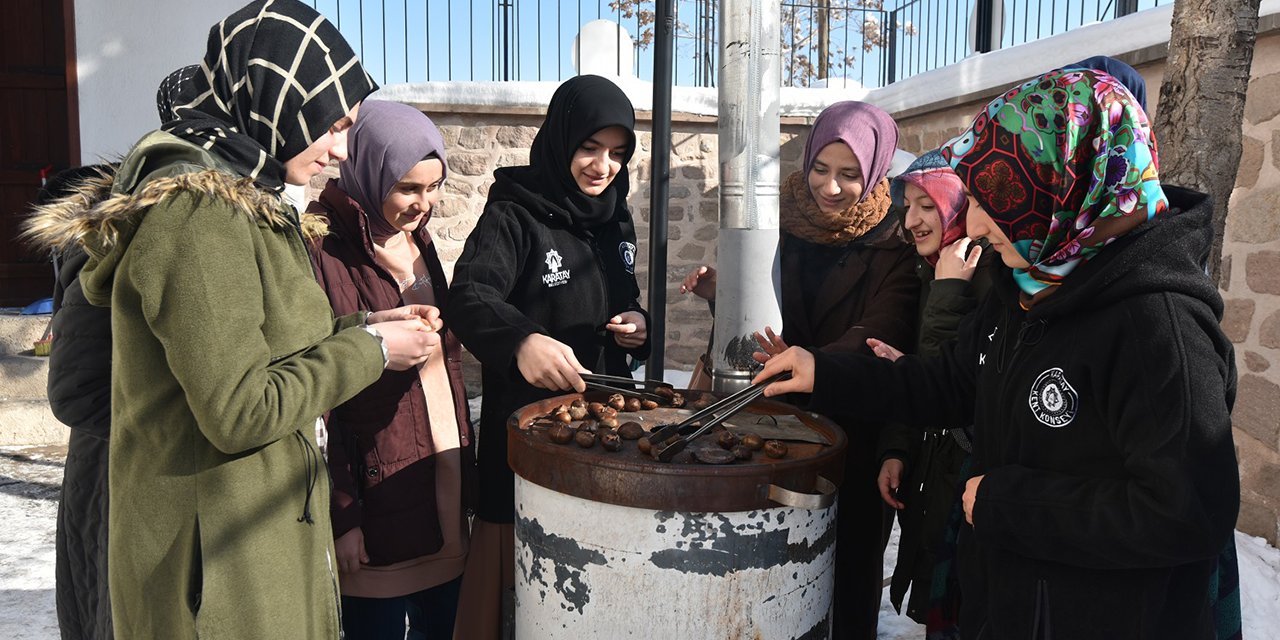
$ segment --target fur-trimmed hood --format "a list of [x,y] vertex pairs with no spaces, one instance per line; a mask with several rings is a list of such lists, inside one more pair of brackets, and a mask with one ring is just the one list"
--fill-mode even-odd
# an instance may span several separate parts
[[[207,151],[165,132],[157,131],[145,136],[118,165],[80,183],[72,194],[35,209],[24,225],[22,238],[40,248],[60,252],[76,245],[82,245],[91,258],[84,268],[85,279],[92,270],[98,283],[109,286],[109,276],[132,239],[134,231],[148,209],[178,193],[187,192],[229,203],[249,217],[277,230],[301,225],[304,237],[321,237],[328,231],[323,221],[308,214],[300,219],[281,195],[255,187],[252,180],[235,175]],[[96,304],[107,304],[106,300],[92,300]]]

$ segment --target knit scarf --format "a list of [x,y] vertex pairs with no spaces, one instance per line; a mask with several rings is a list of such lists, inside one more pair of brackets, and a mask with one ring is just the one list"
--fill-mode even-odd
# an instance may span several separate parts
[[196,96],[185,103],[169,105],[176,118],[161,129],[210,151],[237,172],[263,188],[278,192],[284,187],[285,162],[303,151],[377,87],[337,29],[315,10],[294,0],[260,0],[250,3],[211,28],[204,60],[181,94]]
[[890,201],[889,180],[881,180],[870,193],[865,194],[860,202],[843,211],[832,213],[823,212],[812,195],[804,171],[795,171],[782,182],[779,205],[781,230],[805,241],[828,246],[841,246],[861,237],[878,225],[888,213]]

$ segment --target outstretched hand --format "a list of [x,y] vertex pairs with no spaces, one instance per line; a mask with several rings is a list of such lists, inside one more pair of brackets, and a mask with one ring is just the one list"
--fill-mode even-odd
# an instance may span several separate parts
[[760,332],[753,333],[753,336],[765,353],[771,356],[780,354],[789,347],[780,336],[776,335],[770,327],[766,325],[763,336]]
[[615,341],[622,348],[634,349],[643,345],[647,338],[647,327],[644,314],[634,311],[627,311],[611,317],[605,325],[605,329],[613,333]]
[[773,383],[767,386],[764,393],[767,398],[788,393],[808,393],[813,391],[815,359],[812,353],[800,347],[790,347],[776,355],[756,352],[752,355],[757,361],[763,363],[764,367],[752,380],[753,384],[762,382],[775,375],[789,371],[793,375],[789,379]]
[[714,300],[716,296],[717,273],[715,268],[705,265],[693,269],[687,274],[680,287],[680,294],[691,293],[706,300]]

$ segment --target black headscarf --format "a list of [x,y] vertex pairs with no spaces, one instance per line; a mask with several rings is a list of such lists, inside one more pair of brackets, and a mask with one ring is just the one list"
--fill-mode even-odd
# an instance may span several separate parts
[[173,108],[179,118],[161,129],[205,148],[265,189],[282,190],[285,175],[284,162],[303,151],[377,87],[339,32],[321,14],[295,0],[255,0],[210,29],[206,55],[199,71],[190,81],[194,98]]
[[162,81],[157,90],[156,99],[157,109],[161,124],[166,124],[180,118],[176,111],[177,106],[191,102],[196,96],[191,80],[201,71],[200,65],[189,65],[179,68],[171,73]]
[[[567,210],[576,224],[590,228],[611,220],[617,208],[624,207],[629,188],[627,165],[635,150],[635,116],[632,104],[623,91],[611,81],[600,76],[584,75],[569,79],[556,90],[550,102],[545,120],[531,145],[530,168],[538,179],[538,189],[549,201]],[[574,154],[584,141],[599,130],[619,125],[628,131],[628,147],[619,173],[601,195],[592,197],[582,192],[570,172],[570,164]]]
[[1065,69],[1089,69],[1103,72],[1119,80],[1137,100],[1141,107],[1146,111],[1146,83],[1142,76],[1131,66],[1123,62],[1107,56],[1094,56],[1063,67]]

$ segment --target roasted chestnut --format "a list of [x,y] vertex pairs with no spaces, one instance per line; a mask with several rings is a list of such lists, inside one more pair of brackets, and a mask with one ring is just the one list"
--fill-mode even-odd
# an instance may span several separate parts
[[717,445],[726,450],[732,449],[740,443],[740,439],[733,432],[726,430],[719,432],[716,438]]
[[752,450],[741,444],[739,444],[731,448],[731,451],[737,460],[748,461],[752,459],[753,455]]
[[655,394],[669,400],[674,397],[675,393],[673,389],[669,387],[657,387],[654,391]]
[[581,422],[578,426],[578,430],[583,431],[592,432],[596,432],[598,427],[597,422],[593,420],[588,419]]
[[551,441],[558,444],[566,444],[574,438],[576,431],[571,427],[563,423],[557,423],[548,429],[548,436]]
[[585,403],[579,404],[580,401],[575,401],[575,403],[568,408],[568,413],[573,420],[582,420],[589,414]]
[[710,448],[700,448],[695,451],[693,455],[696,460],[702,463],[707,464],[719,465],[732,463],[737,459],[733,453],[725,449],[708,447]]
[[619,423],[615,415],[611,416],[604,416],[599,419],[599,425],[603,427],[607,427],[613,429],[619,428]]
[[746,433],[741,438],[741,444],[752,451],[759,451],[764,445],[764,440],[759,435],[752,433]]
[[617,432],[611,431],[603,432],[599,436],[601,447],[608,451],[614,452],[619,451],[622,447],[622,441]]
[[633,421],[629,421],[618,426],[618,434],[622,439],[631,440],[636,440],[642,438],[646,433],[642,426],[638,423]]
[[607,398],[606,404],[617,411],[621,411],[624,410],[626,402],[625,397],[618,393],[614,393]]
[[649,454],[652,448],[651,440],[647,437],[642,437],[637,440],[637,446],[639,451],[643,454]]
[[659,405],[656,401],[645,399],[640,402],[642,410],[651,410],[656,409]]
[[769,440],[764,442],[763,449],[765,455],[771,458],[779,459],[787,456],[788,448],[786,444],[777,440]]
[[601,408],[598,418],[612,417],[616,418],[618,411],[614,409],[610,406],[605,406]]
[[631,397],[625,399],[624,407],[625,411],[632,412],[637,412],[641,410],[641,401],[639,398]]
[[676,408],[680,408],[685,406],[685,398],[682,394],[678,393],[674,393],[670,401],[670,406]]
[[570,408],[575,407],[580,407],[585,409],[587,407],[587,403],[584,399],[580,398],[575,398],[570,405]]
[[688,404],[689,409],[699,410],[703,409],[713,404],[712,397],[704,395]]
[[587,409],[590,416],[596,418],[600,417],[602,411],[607,408],[603,403],[597,402],[592,402],[587,405]]
[[591,448],[596,443],[596,437],[595,433],[586,431],[577,431],[574,436],[574,440],[579,447],[586,448]]
[[573,418],[567,410],[562,409],[556,411],[553,416],[554,420],[561,423],[566,424],[573,422]]

